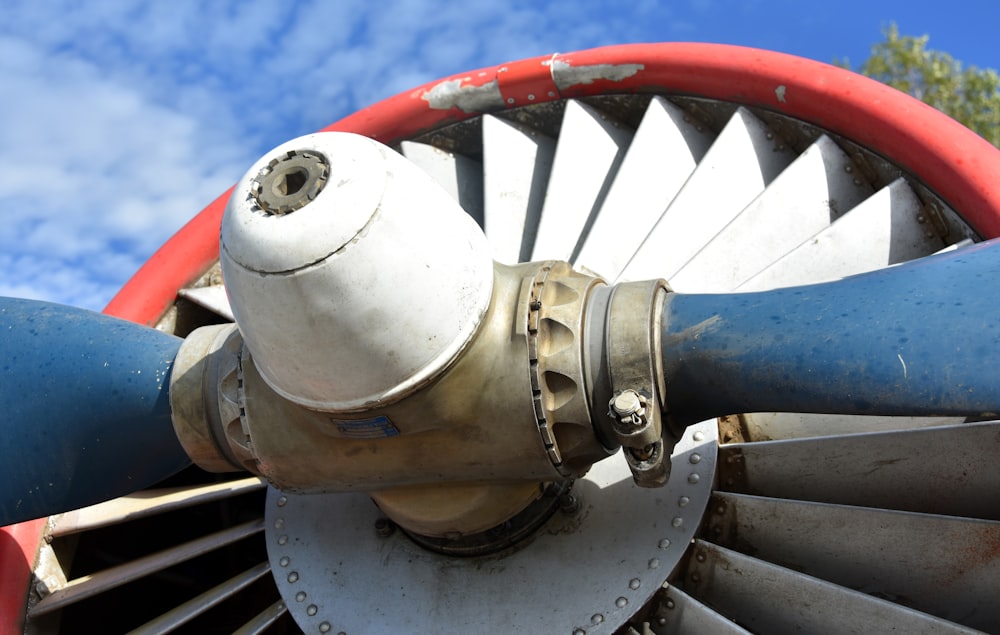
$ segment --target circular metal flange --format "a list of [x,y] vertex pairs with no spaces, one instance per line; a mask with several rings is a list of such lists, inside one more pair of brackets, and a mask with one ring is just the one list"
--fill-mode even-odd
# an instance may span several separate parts
[[711,495],[718,445],[716,421],[708,421],[687,428],[674,450],[671,478],[665,488],[645,489],[635,486],[625,462],[611,459],[596,464],[572,489],[579,508],[554,515],[533,536],[506,553],[460,559],[425,550],[397,531],[386,535],[375,528],[382,514],[364,494],[294,495],[270,489],[266,509],[266,538],[270,563],[278,589],[298,625],[305,633],[464,632],[538,632],[574,634],[613,633],[651,598],[679,562],[697,530]]

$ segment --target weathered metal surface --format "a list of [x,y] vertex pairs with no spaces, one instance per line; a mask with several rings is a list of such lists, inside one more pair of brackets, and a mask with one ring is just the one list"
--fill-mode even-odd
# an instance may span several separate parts
[[528,260],[533,246],[555,148],[554,140],[538,132],[492,116],[483,116],[483,131],[484,230],[492,247],[494,259],[506,265]]
[[584,244],[574,262],[611,280],[617,277],[704,156],[715,135],[664,98],[657,96],[650,101],[590,231],[584,238]]
[[270,564],[264,562],[220,584],[131,631],[129,635],[162,635],[175,630],[228,599],[234,597],[262,577],[271,573]]
[[601,206],[631,140],[633,131],[581,102],[569,101],[566,106],[559,138],[557,143],[531,259],[536,260],[550,259],[571,260],[581,239],[593,221],[593,216]]
[[[589,634],[614,632],[658,590],[687,548],[710,493],[717,446],[713,421],[690,427],[675,450],[672,480],[665,489],[647,490],[635,487],[623,460],[602,461],[573,486],[580,510],[568,516],[559,512],[531,540],[509,552],[479,558],[450,558],[418,548],[400,532],[382,538],[373,526],[380,514],[366,497],[357,495],[296,496],[270,491],[266,511],[268,552],[278,586],[299,626],[312,633],[327,621],[333,633],[433,632],[571,632],[577,627]],[[389,598],[393,600],[373,603],[370,598]]]
[[649,230],[643,243],[621,273],[620,279],[637,280],[662,277],[669,279],[675,273],[764,190],[795,159],[795,153],[762,122],[746,109],[740,108],[723,129],[687,181],[671,202],[655,226]]
[[699,540],[695,542],[691,561],[683,581],[685,591],[753,632],[788,633],[792,632],[863,633],[896,631],[910,633],[971,633],[975,631],[895,604],[729,550]]
[[996,601],[996,590],[1000,588],[1000,522],[877,509],[722,493],[713,496],[706,519],[707,530],[715,543],[778,565],[976,629],[990,631],[1000,624],[1000,607]]
[[904,179],[900,178],[879,191],[850,211],[835,223],[817,233],[739,286],[740,291],[753,291],[826,281],[875,270],[891,265],[930,255],[942,249],[945,245],[932,229],[921,203]]
[[1000,411],[1000,366],[989,362],[1000,354],[1000,334],[993,312],[992,281],[1000,280],[1000,242],[995,241],[834,282],[753,293],[721,295],[673,294],[666,299],[664,314],[663,359],[671,411],[692,420],[733,413],[779,411],[881,415],[989,417]]
[[40,616],[167,568],[250,536],[264,529],[263,520],[253,520],[197,539],[84,577],[69,580],[65,587],[53,591],[28,610],[28,617],[32,618]]
[[763,496],[995,520],[1000,520],[1000,506],[996,502],[996,492],[1000,490],[1000,463],[991,459],[1000,455],[1000,422],[989,422],[833,437],[825,437],[733,444],[723,447],[721,460],[731,474],[719,484],[724,490]]
[[651,630],[658,634],[709,635],[748,635],[749,632],[719,612],[709,607],[672,585],[666,585],[658,596],[658,604],[650,621]]
[[49,536],[55,538],[172,511],[199,504],[221,500],[264,488],[264,483],[260,478],[252,477],[234,481],[229,481],[192,487],[181,487],[147,490],[55,516],[50,519]]
[[4,495],[0,501],[0,526],[62,512],[135,491],[176,473],[190,463],[174,435],[170,419],[168,388],[172,363],[182,342],[179,338],[122,320],[82,309],[36,301],[0,297],[0,331],[3,335],[3,364],[0,375],[0,475]]
[[857,176],[859,172],[844,152],[825,134],[795,159],[753,202],[748,205],[724,228],[707,242],[669,281],[676,291],[705,293],[730,291],[812,236],[821,231],[873,193],[871,186]]

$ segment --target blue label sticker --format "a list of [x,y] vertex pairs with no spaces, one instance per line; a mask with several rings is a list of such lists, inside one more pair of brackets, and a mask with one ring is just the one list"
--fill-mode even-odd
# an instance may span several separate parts
[[331,419],[341,434],[348,438],[363,439],[370,439],[385,438],[399,435],[399,431],[386,416],[378,416],[373,418],[358,420],[345,420]]

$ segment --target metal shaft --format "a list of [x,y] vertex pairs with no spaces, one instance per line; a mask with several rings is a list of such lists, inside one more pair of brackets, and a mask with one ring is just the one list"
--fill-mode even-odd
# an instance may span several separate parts
[[0,526],[65,511],[133,492],[173,474],[190,463],[174,434],[167,391],[173,361],[182,340],[152,329],[90,311],[43,302],[0,297],[0,457]]
[[828,283],[743,294],[711,295],[670,294],[663,308],[662,354],[668,406],[675,421],[684,424],[720,415],[761,411],[893,415],[959,415],[995,417],[1000,410],[1000,320],[997,301],[1000,285],[1000,242],[993,241],[957,252],[933,256],[896,267]]

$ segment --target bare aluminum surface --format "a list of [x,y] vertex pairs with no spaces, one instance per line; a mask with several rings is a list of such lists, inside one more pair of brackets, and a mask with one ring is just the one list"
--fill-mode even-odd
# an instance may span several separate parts
[[882,633],[889,632],[912,633],[971,633],[975,631],[857,591],[852,590],[701,541],[695,541],[693,560],[683,584],[690,594],[754,632],[763,633]]
[[663,597],[651,623],[651,627],[655,633],[682,633],[686,635],[735,635],[748,634],[749,632],[715,610],[707,606],[675,587],[671,586],[664,589]]
[[1000,513],[995,494],[1000,488],[1000,463],[978,459],[1000,454],[1000,421],[839,436],[728,444],[720,450],[727,470],[721,484],[728,491],[773,497],[999,520]]
[[1000,584],[1000,522],[994,521],[758,497],[726,493],[713,496],[710,514],[711,524],[722,529],[717,543],[767,561],[933,615],[987,631],[1000,623],[1000,607],[995,600]]
[[695,533],[710,496],[717,454],[717,426],[712,420],[689,427],[675,449],[671,479],[664,489],[642,489],[633,485],[630,470],[618,456],[601,462],[574,485],[573,494],[582,502],[576,515],[556,514],[530,541],[515,552],[476,558],[454,558],[424,551],[399,532],[380,538],[373,526],[380,514],[368,497],[358,494],[295,496],[270,489],[266,509],[266,535],[269,557],[279,589],[297,623],[306,633],[465,632],[533,632],[589,634],[614,632],[650,599],[680,560]]

